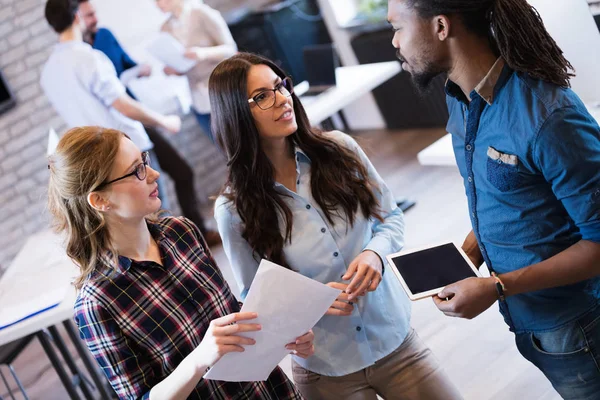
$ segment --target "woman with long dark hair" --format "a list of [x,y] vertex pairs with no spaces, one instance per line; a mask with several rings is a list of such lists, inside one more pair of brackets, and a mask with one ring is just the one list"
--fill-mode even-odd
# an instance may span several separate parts
[[265,258],[318,281],[344,291],[314,328],[316,355],[304,360],[294,356],[293,379],[306,399],[376,399],[377,394],[387,399],[453,399],[461,398],[431,353],[410,326],[410,303],[393,274],[384,274],[383,260],[387,254],[401,249],[404,241],[404,221],[391,193],[362,150],[352,138],[340,132],[320,132],[311,128],[301,103],[293,92],[293,83],[278,66],[263,57],[242,53],[220,63],[213,72],[209,81],[214,133],[228,160],[229,176],[222,193],[216,202],[215,213],[224,247],[243,297],[246,295],[261,259]]

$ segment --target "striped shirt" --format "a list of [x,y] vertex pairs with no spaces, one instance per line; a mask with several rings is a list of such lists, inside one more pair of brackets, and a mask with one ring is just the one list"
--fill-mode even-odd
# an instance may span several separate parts
[[[75,319],[83,339],[118,395],[122,399],[147,399],[152,388],[174,371],[181,361],[199,345],[212,320],[239,311],[240,307],[212,257],[197,227],[187,219],[168,217],[156,223],[148,222],[149,230],[159,246],[163,266],[151,261],[136,261],[119,255],[117,266],[108,252],[99,258],[99,267],[90,276],[79,293],[75,305]],[[252,382],[232,383],[201,379],[188,399],[302,399],[301,395],[278,367],[265,382]]]

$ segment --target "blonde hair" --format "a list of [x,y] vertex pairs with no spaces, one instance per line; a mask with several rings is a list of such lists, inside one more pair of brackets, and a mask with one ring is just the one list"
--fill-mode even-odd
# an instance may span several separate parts
[[66,248],[68,256],[80,267],[80,274],[73,283],[79,290],[86,279],[97,267],[98,259],[102,252],[108,250],[116,258],[117,253],[111,243],[104,215],[88,204],[87,196],[108,179],[117,155],[122,137],[128,137],[123,133],[117,130],[91,126],[72,128],[60,140],[54,154],[49,157],[50,175],[48,197],[48,206],[53,219],[53,227],[58,233],[66,232],[67,239]]

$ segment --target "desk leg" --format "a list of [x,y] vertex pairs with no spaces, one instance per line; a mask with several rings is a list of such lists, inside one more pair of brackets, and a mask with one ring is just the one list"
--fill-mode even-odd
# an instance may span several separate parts
[[348,134],[350,133],[350,129],[346,119],[344,115],[342,110],[340,110],[337,114],[341,122],[343,132]]
[[70,378],[64,368],[51,344],[49,340],[45,335],[45,331],[39,331],[35,334],[40,342],[46,354],[50,360],[69,396],[73,400],[79,400],[79,397],[73,384]]
[[331,117],[328,117],[320,124],[324,132],[325,131],[330,131],[335,130],[335,125]]
[[81,389],[86,399],[94,400],[94,398],[83,375],[77,366],[63,339],[57,330],[56,326],[52,326],[48,328],[48,329],[53,340],[62,355],[64,360],[69,368],[73,376],[78,378],[78,385]]
[[[13,393],[8,382],[5,377],[1,370],[0,371],[0,377],[1,377],[4,384],[12,400],[15,400],[14,394]],[[0,396],[0,400],[3,400],[2,396]]]
[[106,377],[100,372],[95,363],[95,361],[91,360],[89,351],[82,343],[71,321],[68,320],[63,322],[63,324],[71,340],[74,344],[85,366],[89,372],[92,379],[99,391],[103,400],[108,400],[114,397],[108,391]]

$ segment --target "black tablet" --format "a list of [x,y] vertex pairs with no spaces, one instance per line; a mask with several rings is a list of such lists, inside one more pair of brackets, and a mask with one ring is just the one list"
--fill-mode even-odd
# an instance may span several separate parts
[[451,242],[437,246],[411,250],[388,255],[387,258],[389,266],[404,288],[411,300],[416,300],[438,294],[445,286],[469,277],[481,277],[480,273],[471,262],[462,249]]

